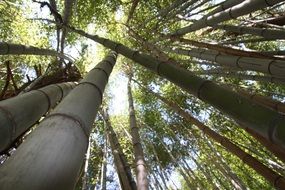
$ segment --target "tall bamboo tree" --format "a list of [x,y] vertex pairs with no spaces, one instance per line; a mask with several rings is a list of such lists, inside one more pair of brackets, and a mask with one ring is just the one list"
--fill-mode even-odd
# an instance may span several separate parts
[[[103,93],[109,76],[112,70],[116,60],[116,53],[111,53],[92,70],[85,77],[69,95],[57,106],[55,110],[46,117],[26,140],[4,165],[0,169],[0,186],[5,189],[16,189],[20,190],[28,189],[33,190],[40,189],[44,190],[51,189],[73,189],[75,185],[82,164],[84,160],[84,155],[87,149],[89,134],[95,117],[102,100]],[[85,94],[83,99],[81,94]]]
[[133,179],[130,167],[124,154],[121,147],[116,134],[111,125],[108,112],[107,109],[103,111],[102,110],[102,114],[105,122],[107,135],[110,145],[113,154],[114,160],[121,185],[122,188],[128,190],[128,189],[135,190],[136,188],[136,184],[134,180]]
[[43,88],[31,91],[22,95],[17,96],[0,102],[0,152],[8,148],[14,141],[31,127],[47,112],[52,108],[53,108],[75,87],[75,83],[62,83],[60,84],[55,84],[44,87]]
[[0,42],[0,55],[41,55],[52,56],[56,56],[67,60],[73,62],[73,60],[64,54],[63,53],[59,53],[53,50],[39,48],[32,46],[26,46],[18,44],[14,44],[2,42]]
[[147,190],[148,188],[147,170],[143,151],[140,137],[139,133],[139,129],[137,125],[136,119],[134,106],[133,102],[133,98],[131,90],[131,80],[132,76],[130,73],[127,89],[128,87],[128,93],[129,113],[129,119],[131,134],[134,152],[135,158],[136,171],[137,185],[137,189],[140,190]]
[[183,35],[187,33],[195,31],[208,26],[215,25],[216,25],[221,22],[236,18],[243,15],[248,14],[254,11],[270,6],[272,6],[278,3],[282,2],[282,0],[273,0],[269,2],[266,0],[245,0],[239,4],[229,8],[224,11],[220,12],[208,17],[204,17],[204,18],[198,21],[193,23],[193,24],[183,28],[177,30],[170,35]]

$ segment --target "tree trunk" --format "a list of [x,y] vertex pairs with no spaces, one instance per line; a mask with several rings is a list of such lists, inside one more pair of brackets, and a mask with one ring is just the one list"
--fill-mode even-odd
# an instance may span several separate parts
[[[161,164],[157,153],[153,144],[151,143],[148,144],[150,145],[155,157],[157,162],[158,162],[159,170],[160,170],[159,173],[163,182],[165,189],[167,189],[167,186],[165,178],[163,174],[163,169]],[[146,141],[145,142],[146,144]]]
[[107,139],[107,135],[105,135],[104,149],[103,158],[102,166],[101,171],[101,178],[100,183],[101,187],[100,190],[106,190],[107,178],[107,164],[108,154]]
[[73,60],[64,54],[56,52],[57,51],[52,50],[39,48],[32,46],[27,46],[16,44],[12,44],[4,42],[0,42],[0,55],[37,55],[54,56],[59,57],[67,60],[71,62],[73,62]]
[[[69,24],[69,21],[72,15],[72,8],[75,1],[76,0],[64,0],[64,4],[63,19],[63,24]],[[65,39],[67,35],[68,31],[67,32],[66,28],[62,28],[61,43],[61,53],[64,53],[64,49]]]
[[129,77],[128,86],[128,93],[129,113],[129,117],[130,127],[132,139],[133,146],[135,157],[136,168],[137,188],[139,190],[146,190],[148,189],[148,185],[147,172],[145,160],[140,138],[139,134],[139,130],[137,126],[135,112],[133,103],[133,99],[131,89],[131,76]]
[[72,27],[67,27],[77,33],[93,40],[105,46],[106,47],[116,51],[154,72],[158,74],[184,89],[189,93],[208,103],[217,108],[231,117],[235,120],[243,124],[243,126],[250,128],[272,142],[285,148],[285,132],[284,128],[285,124],[285,119],[281,114],[277,114],[276,112],[262,106],[260,106],[234,92],[224,88],[212,82],[196,76],[192,73],[182,68],[180,68],[168,62],[161,62],[150,56],[131,49],[123,45],[104,38],[102,38],[96,35],[90,35],[81,30],[78,30]]
[[[55,20],[55,22],[60,22],[60,21],[57,14],[55,13],[58,12],[57,7],[56,1],[54,0],[49,0],[51,7],[55,10],[50,13],[53,15],[53,16]],[[56,26],[56,30],[57,42],[57,47],[56,45],[57,49],[57,53],[59,51],[60,39],[60,27],[58,26]]]
[[220,53],[224,53],[230,55],[240,56],[247,57],[261,58],[268,59],[279,59],[272,56],[266,55],[264,55],[261,53],[253,51],[248,51],[237,49],[232,48],[230,47],[226,47],[221,45],[215,44],[206,43],[188,39],[177,37],[170,37],[171,40],[180,42],[201,48],[206,48],[210,50],[214,50],[219,52]]
[[220,29],[225,30],[229,32],[232,32],[240,34],[249,34],[257,36],[260,36],[266,39],[283,39],[285,38],[285,34],[284,30],[281,30],[266,28],[248,27],[246,26],[238,26],[224,24],[218,25],[211,26],[216,29]]
[[242,80],[260,81],[261,82],[280,84],[285,85],[285,79],[283,78],[279,78],[272,76],[267,76],[253,75],[249,75],[235,72],[231,71],[227,72],[228,71],[222,71],[208,70],[204,70],[206,71],[198,72],[194,72],[198,75],[215,75],[218,77],[225,77],[234,78]]
[[0,102],[0,152],[1,152],[9,148],[12,143],[20,136],[24,133],[31,127],[47,112],[52,108],[60,101],[75,87],[75,83],[62,83],[58,84],[50,85],[40,89],[31,91],[22,95],[17,96]]
[[283,0],[271,0],[270,3],[266,0],[246,0],[241,3],[225,10],[226,11],[219,12],[213,15],[208,17],[204,17],[204,18],[198,21],[197,21],[193,24],[183,28],[177,30],[173,33],[170,35],[178,35],[178,36],[204,28],[208,26],[216,25],[221,22],[233,19],[243,15],[245,15],[257,10],[268,7],[268,6],[272,6],[278,3],[283,2]]
[[168,51],[182,55],[191,56],[201,59],[211,61],[213,61],[223,66],[245,70],[250,70],[260,72],[267,74],[274,75],[277,77],[284,78],[285,76],[285,61],[272,59],[265,59],[249,57],[239,56],[221,54],[220,52],[215,52],[203,49],[194,49],[188,50],[180,48],[175,49],[165,48]]
[[5,163],[0,169],[0,185],[2,189],[33,190],[51,190],[70,190],[74,188],[77,179],[84,159],[84,155],[88,146],[88,140],[92,125],[102,100],[103,93],[109,76],[112,70],[116,60],[116,53],[112,53],[91,70],[86,76],[66,98],[58,105],[54,111],[50,113],[28,137],[13,155]]
[[217,7],[212,11],[205,15],[204,18],[206,18],[220,12],[225,11],[225,10],[234,6],[243,2],[245,0],[227,0],[223,2]]
[[105,122],[107,133],[108,139],[111,147],[114,160],[122,189],[127,190],[131,189],[132,190],[136,190],[136,184],[133,178],[130,167],[119,143],[117,136],[112,127],[110,122],[109,117],[107,110],[102,113]]
[[90,148],[91,142],[90,144],[91,138],[89,138],[88,148],[85,156],[84,172],[83,176],[82,177],[82,190],[86,190],[90,189],[88,187],[88,170],[90,155],[90,150],[91,146]]
[[285,104],[283,102],[277,101],[265,96],[260,95],[256,93],[248,93],[247,91],[243,90],[238,90],[239,93],[244,96],[252,100],[257,103],[268,107],[271,108],[271,109],[279,112],[285,114]]

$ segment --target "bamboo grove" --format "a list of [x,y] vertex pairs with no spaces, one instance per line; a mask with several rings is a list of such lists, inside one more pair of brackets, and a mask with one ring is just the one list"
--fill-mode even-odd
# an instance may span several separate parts
[[0,4],[0,88],[0,189],[7,190],[79,190],[116,189],[133,190],[223,189],[227,190],[268,189],[285,189],[285,55],[285,17],[284,12],[285,2],[280,0],[152,0],[146,1],[134,0],[108,1],[76,0],[57,0],[42,1],[2,0]]

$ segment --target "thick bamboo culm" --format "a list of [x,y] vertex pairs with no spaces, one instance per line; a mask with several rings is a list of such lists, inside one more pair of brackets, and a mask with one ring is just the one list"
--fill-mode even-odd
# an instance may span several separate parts
[[69,82],[66,83],[54,84],[35,90],[20,95],[0,102],[0,152],[8,148],[11,143],[32,126],[47,112],[52,108],[59,102],[75,87],[75,83]]
[[96,115],[102,100],[103,93],[109,77],[116,60],[116,53],[111,53],[84,77],[73,90],[63,100],[39,125],[27,138],[10,158],[0,167],[0,186],[2,189],[33,190],[70,190],[74,188],[82,166],[89,141],[89,135]]

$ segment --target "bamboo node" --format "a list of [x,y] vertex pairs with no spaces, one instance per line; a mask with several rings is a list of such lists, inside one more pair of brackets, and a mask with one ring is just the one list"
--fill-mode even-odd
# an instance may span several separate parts
[[201,99],[200,94],[202,92],[200,92],[203,87],[206,83],[210,83],[212,81],[208,80],[203,80],[205,81],[202,81],[198,88],[197,92],[197,96],[200,100]]
[[97,70],[102,71],[105,75],[108,81],[109,76],[107,72],[103,69],[98,67],[96,67],[91,70]]
[[10,112],[11,111],[9,111],[4,107],[0,106],[0,109],[2,112],[3,113],[7,116],[7,119],[11,122],[12,126],[11,130],[10,128],[11,133],[10,138],[10,142],[13,142],[14,135],[16,131],[16,125],[17,125],[14,119],[14,118]]
[[101,101],[102,103],[103,95],[103,94],[100,88],[95,84],[91,82],[85,81],[87,82],[80,82],[78,85],[78,86],[82,84],[88,84],[94,87],[95,87],[95,90],[96,88],[99,92]]
[[268,133],[267,131],[268,138],[270,141],[270,142],[274,143],[273,137],[274,131],[275,133],[276,127],[279,125],[277,125],[279,121],[283,118],[283,115],[279,115],[278,113],[277,117],[275,117],[269,122]]
[[50,98],[47,93],[40,89],[36,89],[38,90],[34,90],[40,92],[46,97],[48,103],[48,107],[46,112],[48,112],[51,107],[51,102]]
[[57,84],[55,84],[53,85],[59,88],[61,93],[61,97],[60,100],[62,100],[64,96],[64,94],[63,90],[61,86]]
[[78,124],[78,125],[82,130],[85,136],[86,136],[87,144],[88,146],[89,142],[89,133],[86,128],[86,127],[83,122],[82,122],[80,118],[75,118],[77,117],[68,114],[62,113],[53,113],[49,115],[44,118],[44,120],[47,120],[49,118],[58,116],[61,117],[69,119]]

